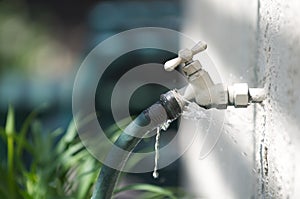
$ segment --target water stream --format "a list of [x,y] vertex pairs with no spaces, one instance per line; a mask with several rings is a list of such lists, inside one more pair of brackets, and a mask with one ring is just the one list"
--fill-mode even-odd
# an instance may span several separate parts
[[157,130],[156,134],[155,149],[155,156],[154,165],[153,178],[156,178],[154,179],[158,178],[159,174],[157,170],[158,170],[158,166],[159,152],[159,145],[160,131],[160,127],[157,127],[156,132]]
[[[197,121],[201,119],[208,118],[206,113],[205,113],[204,109],[194,102],[191,102],[185,99],[181,96],[177,96],[181,98],[181,100],[185,102],[185,105],[182,113],[182,117],[185,119],[189,119],[192,120]],[[160,131],[162,130],[166,131],[172,121],[170,120],[169,120],[163,124],[159,127],[156,128],[156,135],[154,149],[155,147],[155,152],[154,167],[153,174],[152,174],[155,179],[159,177],[158,169],[159,151],[159,147]]]
[[169,126],[172,121],[170,120],[167,121],[159,127],[156,128],[156,132],[155,145],[155,154],[154,165],[153,178],[157,179],[159,175],[158,170],[159,151],[159,147],[160,131],[162,130],[166,131],[167,130]]

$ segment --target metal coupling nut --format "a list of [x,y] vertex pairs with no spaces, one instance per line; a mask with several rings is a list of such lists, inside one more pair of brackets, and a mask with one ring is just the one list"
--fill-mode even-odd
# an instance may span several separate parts
[[229,103],[230,105],[234,105],[236,108],[241,107],[247,107],[249,102],[249,88],[247,83],[237,83],[232,86],[228,86],[228,93],[229,99],[228,97]]

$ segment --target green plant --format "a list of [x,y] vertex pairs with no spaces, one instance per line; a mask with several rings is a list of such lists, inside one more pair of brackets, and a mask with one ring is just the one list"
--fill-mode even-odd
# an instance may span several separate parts
[[[51,132],[43,132],[43,128],[40,122],[36,118],[38,111],[33,111],[26,119],[18,131],[15,126],[15,120],[13,108],[9,106],[5,127],[0,127],[0,199],[17,199],[21,198],[30,199],[56,199],[63,198],[82,199],[91,197],[93,188],[98,172],[101,168],[101,164],[93,157],[88,153],[78,137],[74,123],[72,121],[67,130],[57,129]],[[169,198],[173,199],[178,198],[183,198],[184,192],[177,188],[164,188],[157,186],[145,184],[134,184],[115,190],[115,194],[119,194],[124,191],[133,190],[141,192],[136,198]],[[116,140],[121,131],[114,125],[108,129],[112,140]],[[121,123],[126,125],[129,120],[125,120]]]
[[143,192],[136,198],[143,199],[164,199],[169,198],[167,199],[191,198],[191,196],[188,196],[182,189],[178,188],[163,188],[158,186],[147,184],[132,184],[134,185],[129,185],[119,189],[117,189],[113,192],[116,194],[126,191],[139,191]]
[[[0,168],[1,175],[0,188],[0,198],[24,198],[28,199],[37,198],[89,198],[91,191],[97,172],[101,165],[87,152],[77,136],[74,124],[71,123],[65,133],[61,128],[49,133],[42,132],[42,125],[34,119],[37,112],[31,113],[22,126],[20,131],[16,131],[15,126],[13,109],[10,107],[8,112],[6,124],[6,128],[0,128],[0,133],[3,143],[2,150],[7,151],[6,155],[2,153]],[[23,156],[27,156],[30,161],[25,161]]]

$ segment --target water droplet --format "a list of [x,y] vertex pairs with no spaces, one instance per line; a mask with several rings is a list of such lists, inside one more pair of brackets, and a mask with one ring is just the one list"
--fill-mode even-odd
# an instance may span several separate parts
[[154,171],[153,174],[153,178],[156,178],[154,179],[158,178],[159,174],[157,171]]

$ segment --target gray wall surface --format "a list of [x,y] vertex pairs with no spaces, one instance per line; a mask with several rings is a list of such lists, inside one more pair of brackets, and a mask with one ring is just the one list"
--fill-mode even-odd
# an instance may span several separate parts
[[[267,98],[262,105],[252,105],[245,109],[230,109],[225,111],[225,120],[221,136],[216,146],[209,156],[199,161],[200,141],[196,140],[184,156],[185,164],[184,178],[188,189],[199,197],[214,198],[300,198],[300,154],[296,152],[300,151],[300,91],[297,87],[300,83],[300,1],[296,0],[285,1],[275,0],[242,1],[238,0],[223,1],[219,0],[188,0],[182,2],[185,8],[184,13],[185,18],[183,32],[194,40],[205,40],[208,44],[208,54],[214,63],[222,78],[224,83],[229,84],[236,82],[246,82],[253,87],[264,87],[267,92]],[[190,127],[187,126],[181,130],[188,131]]]

